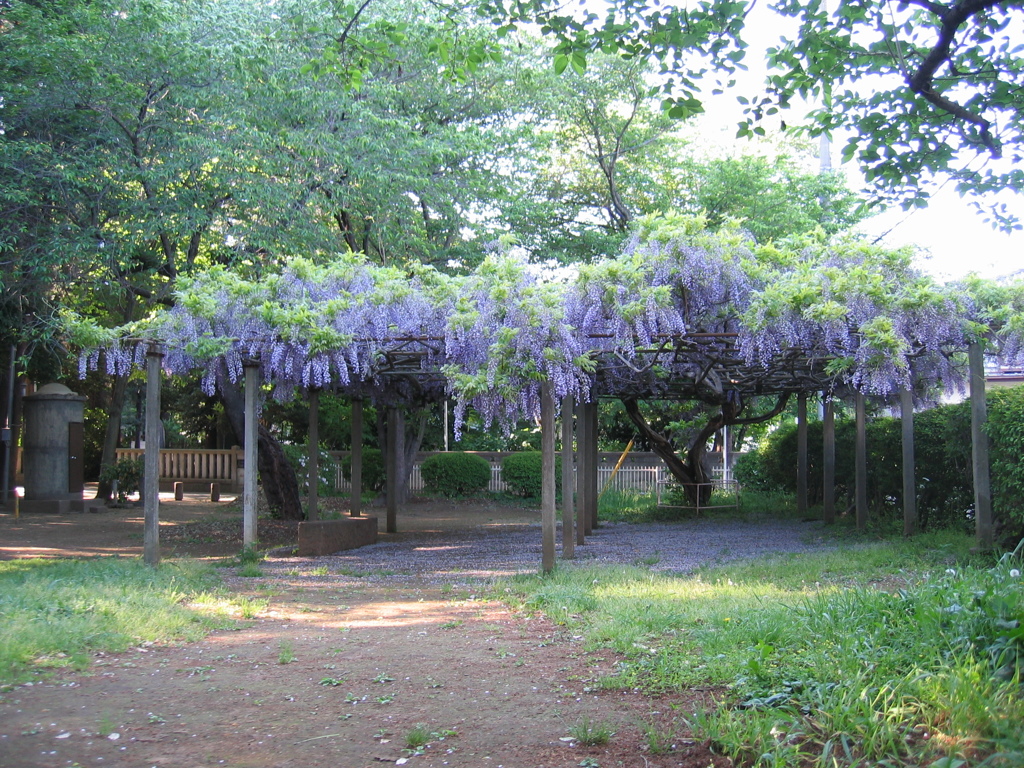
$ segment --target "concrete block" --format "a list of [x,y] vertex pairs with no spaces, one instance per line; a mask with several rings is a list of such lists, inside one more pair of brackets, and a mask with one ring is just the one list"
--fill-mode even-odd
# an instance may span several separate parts
[[175,501],[182,501],[184,497],[184,484],[181,482],[174,482],[173,487],[174,497]]
[[349,517],[333,520],[299,522],[298,530],[298,556],[320,556],[377,543],[378,523],[376,516],[366,517]]
[[210,484],[210,502],[220,502],[220,484],[215,482]]

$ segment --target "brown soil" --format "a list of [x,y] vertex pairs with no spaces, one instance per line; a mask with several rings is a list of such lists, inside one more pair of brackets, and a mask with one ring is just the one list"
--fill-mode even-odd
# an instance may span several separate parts
[[[186,768],[193,766],[369,768],[376,765],[548,768],[634,766],[638,768],[728,766],[732,762],[692,739],[684,721],[695,709],[714,705],[722,690],[692,690],[668,697],[649,697],[634,691],[604,691],[595,682],[615,667],[615,654],[585,650],[580,639],[547,619],[515,612],[502,604],[473,594],[471,582],[453,587],[408,577],[394,580],[337,575],[309,581],[298,567],[288,575],[227,579],[231,589],[271,601],[256,620],[193,644],[140,647],[119,655],[98,655],[89,673],[64,675],[0,693],[0,768],[91,766]],[[0,516],[0,557],[138,555],[142,545],[141,508],[62,516]],[[239,512],[236,504],[211,505],[194,500],[161,504],[161,542],[164,557],[217,557],[239,552]],[[476,505],[423,502],[410,505],[400,517],[405,537],[454,527],[520,525],[536,521],[537,511],[484,503]],[[295,525],[260,519],[260,546],[294,544]],[[606,745],[584,746],[573,739],[584,723],[613,733]],[[419,727],[429,736],[426,747],[410,750],[406,737]],[[661,748],[651,749],[647,733],[657,733]]]

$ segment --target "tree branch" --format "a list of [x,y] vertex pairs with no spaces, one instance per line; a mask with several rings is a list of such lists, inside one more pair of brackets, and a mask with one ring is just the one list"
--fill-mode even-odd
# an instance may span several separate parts
[[967,0],[946,6],[941,6],[929,0],[910,0],[913,4],[923,7],[936,15],[942,22],[938,39],[918,68],[908,79],[910,89],[941,110],[978,128],[981,141],[994,158],[1001,158],[1001,147],[991,132],[991,121],[973,112],[936,91],[933,82],[934,76],[942,64],[949,61],[951,49],[958,31],[972,16],[1002,3],[998,0]]

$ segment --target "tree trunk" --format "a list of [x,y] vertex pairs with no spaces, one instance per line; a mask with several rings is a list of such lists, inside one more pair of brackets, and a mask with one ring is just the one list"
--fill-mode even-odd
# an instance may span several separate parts
[[[281,447],[262,423],[258,428],[257,445],[259,478],[272,516],[288,520],[303,520],[304,516],[296,474]],[[237,442],[242,445],[244,434],[244,396],[239,386],[228,379],[225,374],[219,377],[220,396],[230,423],[235,433]]]
[[116,452],[121,429],[121,417],[126,397],[128,379],[128,375],[114,376],[106,409],[107,415],[107,421],[101,457],[100,470],[101,474],[95,499],[110,501],[112,497],[112,481],[102,479],[102,471],[116,463]]
[[[688,501],[694,505],[707,503],[711,493],[710,480],[703,465],[703,460],[706,449],[707,436],[702,440],[699,435],[688,452],[685,463],[679,456],[669,440],[651,427],[641,412],[637,401],[631,398],[622,400],[627,415],[649,443],[652,449],[665,463],[667,469],[681,485]],[[720,422],[720,416],[714,418],[711,422]],[[704,436],[707,431],[707,427],[700,433]],[[709,433],[713,434],[717,428]]]
[[720,407],[720,411],[712,416],[696,437],[687,452],[685,463],[678,455],[676,450],[669,440],[651,427],[642,413],[635,398],[623,399],[626,414],[651,446],[652,450],[664,461],[668,470],[682,486],[688,502],[694,506],[707,504],[713,491],[712,479],[707,472],[704,463],[708,442],[713,435],[725,426],[750,424],[768,420],[783,412],[791,393],[780,395],[773,409],[767,413],[756,417],[739,418],[745,406],[739,398],[725,397],[722,403],[708,403]]
[[[395,491],[397,503],[402,504],[406,503],[410,496],[410,480],[415,459],[421,447],[429,414],[425,408],[418,409],[414,428],[410,429],[410,420],[403,409],[399,408],[397,414],[399,427],[404,433],[404,449],[398,457],[397,480]],[[387,408],[377,408],[377,421],[378,439],[383,455],[387,456],[390,437],[387,432],[385,416]]]

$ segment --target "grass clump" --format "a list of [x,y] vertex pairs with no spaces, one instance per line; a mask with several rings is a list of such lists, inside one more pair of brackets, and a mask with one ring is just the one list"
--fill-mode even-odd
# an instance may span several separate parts
[[615,732],[611,726],[603,722],[597,723],[584,716],[568,728],[569,734],[575,741],[584,746],[603,746],[608,744]]
[[237,613],[235,604],[218,592],[218,582],[208,566],[190,561],[166,562],[157,570],[136,559],[107,558],[86,560],[19,560],[0,563],[0,685],[30,680],[41,673],[58,668],[83,669],[88,665],[92,652],[118,652],[144,641],[197,640],[213,628],[226,625],[225,618]]
[[871,764],[926,765],[941,760],[998,766],[1024,764],[1022,669],[1024,665],[1024,588],[1020,564],[970,558],[967,537],[933,533],[914,540],[851,544],[831,552],[771,558],[706,570],[687,576],[661,575],[641,568],[565,568],[548,577],[519,577],[504,586],[528,608],[541,611],[585,636],[589,648],[610,647],[624,655],[615,673],[601,682],[603,687],[637,688],[653,693],[702,686],[721,686],[722,700],[707,710],[688,714],[695,738],[706,740],[744,765],[850,766]]

